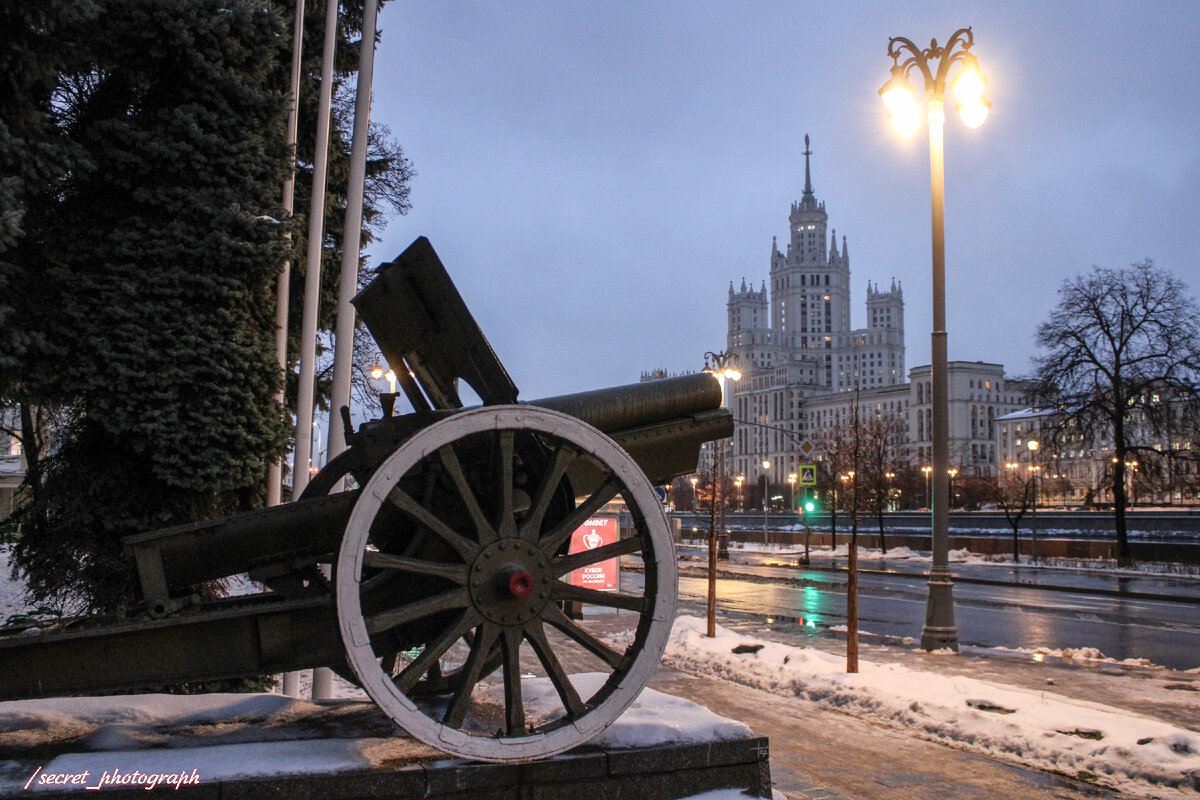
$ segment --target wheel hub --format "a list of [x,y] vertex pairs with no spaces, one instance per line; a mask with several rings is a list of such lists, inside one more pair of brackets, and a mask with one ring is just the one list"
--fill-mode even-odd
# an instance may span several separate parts
[[503,625],[520,625],[539,614],[549,599],[551,578],[549,564],[536,544],[509,537],[493,543],[480,551],[470,566],[468,585],[471,601],[476,611],[492,622]]

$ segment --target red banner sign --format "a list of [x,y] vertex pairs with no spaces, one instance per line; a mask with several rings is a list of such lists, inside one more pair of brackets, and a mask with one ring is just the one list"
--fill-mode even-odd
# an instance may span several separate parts
[[[590,519],[573,533],[570,550],[571,554],[592,550],[618,541],[619,537],[618,519],[611,517]],[[617,557],[570,572],[568,581],[571,585],[603,591],[618,591],[618,559]]]

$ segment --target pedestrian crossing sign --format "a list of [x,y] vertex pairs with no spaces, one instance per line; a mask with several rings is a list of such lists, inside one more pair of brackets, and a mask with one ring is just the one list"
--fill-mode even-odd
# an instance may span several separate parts
[[804,486],[815,486],[817,482],[816,475],[816,469],[815,465],[802,465],[799,469],[799,485]]

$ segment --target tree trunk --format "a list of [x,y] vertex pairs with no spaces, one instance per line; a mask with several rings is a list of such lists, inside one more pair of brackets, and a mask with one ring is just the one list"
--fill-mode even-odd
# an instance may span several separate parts
[[1119,567],[1131,567],[1133,562],[1127,534],[1125,507],[1127,500],[1125,490],[1126,460],[1127,452],[1125,434],[1125,404],[1119,396],[1117,405],[1118,413],[1113,417],[1114,449],[1115,461],[1113,467],[1114,520],[1117,542],[1117,559]]
[[837,534],[836,527],[836,522],[837,514],[836,503],[829,503],[830,511],[831,548],[836,549],[837,542],[836,539]]
[[885,536],[884,515],[882,510],[880,510],[877,517],[878,521],[878,526],[880,541],[881,554],[886,555],[887,550]]
[[1125,490],[1125,453],[1124,448],[1118,445],[1113,472],[1114,519],[1117,542],[1117,560],[1120,567],[1131,567],[1133,562],[1128,539],[1125,508],[1127,500]]

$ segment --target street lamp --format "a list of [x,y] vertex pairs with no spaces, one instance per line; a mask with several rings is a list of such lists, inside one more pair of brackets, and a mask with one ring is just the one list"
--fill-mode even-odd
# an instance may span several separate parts
[[798,478],[797,474],[793,472],[789,474],[787,480],[790,485],[791,491],[791,500],[789,510],[796,510],[795,495],[795,485]]
[[954,491],[954,480],[959,470],[956,468],[951,468],[946,471],[949,477],[949,501],[950,507],[953,507],[955,494]]
[[[718,553],[718,530],[723,536],[725,527],[724,518],[723,483],[725,472],[724,460],[725,452],[725,440],[721,439],[715,443],[717,449],[716,468],[713,483],[713,497],[714,517],[709,539],[707,626],[707,636],[715,639],[716,571],[716,561]],[[726,380],[737,382],[741,377],[741,372],[736,368],[737,360],[736,355],[727,351],[716,353],[710,351],[705,353],[705,361],[704,372],[710,372],[718,380],[721,390],[722,407],[727,407],[726,396]]]
[[735,479],[735,484],[738,494],[738,508],[739,512],[743,511],[742,487],[745,480],[745,475],[738,475]]
[[690,482],[693,488],[693,510],[698,512],[699,508],[698,496],[697,491],[698,477],[694,476],[690,478]]
[[771,462],[764,458],[762,462],[763,474],[763,512],[764,520],[763,524],[764,538],[763,542],[765,546],[768,542],[768,518],[769,470],[771,466]]
[[[1039,468],[1037,464],[1031,463],[1028,469],[1031,473],[1032,489],[1031,540],[1031,558],[1036,564],[1038,560],[1037,537],[1037,516],[1036,518],[1038,494],[1037,480]],[[1036,461],[1039,444],[1038,440],[1030,439],[1027,443],[1031,462]]]
[[930,145],[933,297],[933,325],[931,345],[933,440],[933,472],[939,475],[932,504],[932,563],[921,648],[928,650],[947,648],[958,650],[958,637],[954,619],[952,584],[948,563],[948,481],[943,477],[949,461],[947,344],[945,310],[944,163],[943,152],[944,98],[948,74],[955,63],[961,64],[953,89],[962,119],[970,127],[978,127],[986,118],[990,104],[983,96],[985,81],[979,73],[977,60],[970,50],[974,43],[970,27],[956,30],[943,48],[934,40],[923,50],[905,37],[890,38],[887,54],[893,59],[890,78],[879,93],[892,116],[893,125],[903,134],[913,134],[920,125],[920,110],[909,76],[916,69],[924,79]]
[[895,511],[894,505],[896,505],[895,496],[893,492],[892,481],[896,477],[896,473],[889,471],[885,473],[885,477],[888,482],[888,486],[886,510],[891,511]]
[[926,506],[930,508],[932,504],[930,494],[930,478],[933,468],[930,466],[924,466],[920,468],[926,478]]

